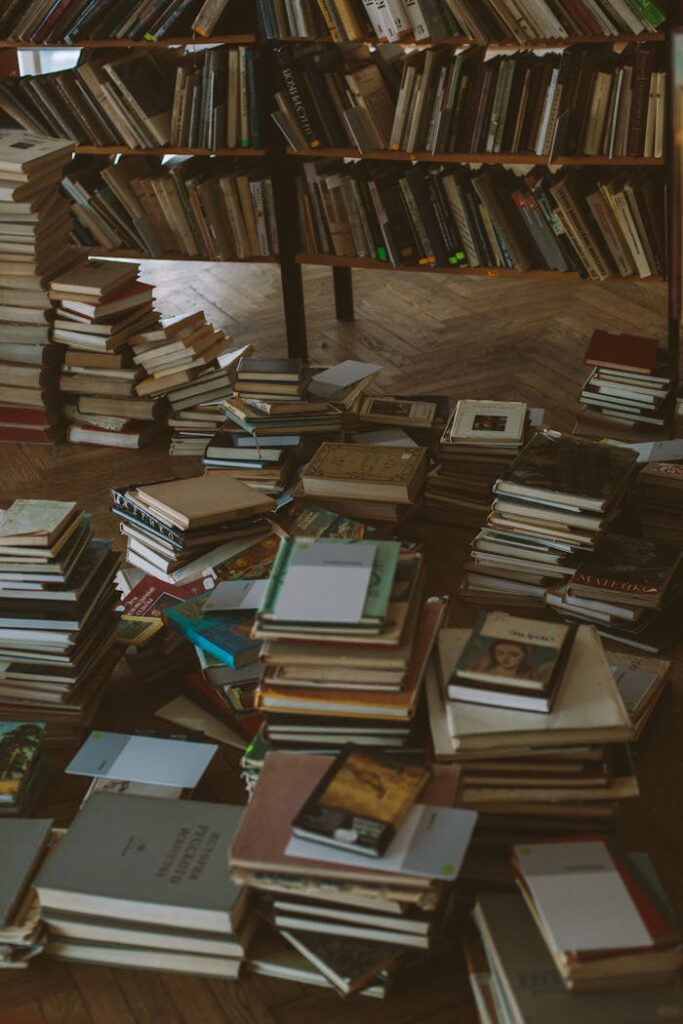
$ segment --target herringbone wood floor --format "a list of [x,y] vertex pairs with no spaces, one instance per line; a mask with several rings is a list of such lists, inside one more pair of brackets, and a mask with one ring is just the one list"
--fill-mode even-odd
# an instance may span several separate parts
[[[383,392],[447,393],[452,397],[519,399],[547,407],[547,422],[560,429],[571,428],[577,391],[584,375],[580,360],[587,339],[595,326],[664,337],[665,291],[661,286],[534,283],[400,275],[383,272],[356,273],[356,322],[342,325],[334,320],[330,271],[306,271],[311,358],[325,362],[352,356],[384,364]],[[385,1004],[359,998],[346,1002],[311,988],[259,979],[225,983],[126,970],[64,966],[44,959],[25,972],[5,972],[0,981],[0,1024],[22,1024],[32,1020],[81,1024],[325,1024],[474,1024],[476,1019],[459,956],[444,956],[406,981]],[[87,447],[23,448],[0,447],[0,507],[17,497],[46,496],[75,498],[94,514],[99,535],[114,535],[114,524],[107,510],[110,485],[198,471],[196,459],[170,459],[161,448],[123,455]],[[195,264],[148,263],[142,277],[158,285],[157,300],[164,315],[201,308],[239,341],[251,341],[262,354],[283,352],[279,275],[272,267],[199,267]],[[680,817],[683,770],[679,728],[683,711],[683,687],[665,697],[636,753],[643,797],[623,812],[622,834],[631,847],[650,851],[679,912],[683,910],[683,828]],[[114,727],[153,726],[152,710],[182,689],[182,680],[172,679],[146,686],[144,677],[122,679],[112,687],[98,724]],[[460,530],[413,527],[413,535],[424,541],[430,563],[432,593],[456,592],[468,534]],[[68,824],[85,787],[57,770],[40,811],[54,816],[59,825]],[[210,799],[240,801],[235,755],[225,754],[199,793]],[[454,603],[454,621],[471,622],[472,612]]]

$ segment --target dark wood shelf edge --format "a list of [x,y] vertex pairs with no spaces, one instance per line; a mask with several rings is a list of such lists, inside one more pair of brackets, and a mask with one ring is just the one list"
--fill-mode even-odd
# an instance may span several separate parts
[[179,46],[225,44],[244,45],[256,45],[259,41],[255,34],[238,34],[203,38],[198,36],[170,38],[155,41],[122,39],[106,39],[84,40],[72,43],[64,41],[47,43],[43,42],[8,40],[0,40],[0,49],[80,49],[101,48],[105,49],[114,48],[165,48]]
[[297,151],[287,146],[287,155],[291,157],[314,159],[331,158],[376,160],[410,162],[429,162],[459,165],[466,164],[501,164],[531,166],[665,166],[665,158],[645,157],[558,156],[549,162],[548,157],[529,154],[465,153],[447,153],[433,154],[429,152],[421,152],[409,153],[404,151],[386,150],[379,150],[362,153],[350,148],[319,148]]
[[149,148],[135,148],[122,145],[106,146],[78,145],[73,148],[75,153],[85,155],[119,155],[152,156],[182,155],[207,156],[266,157],[266,149],[238,148],[231,148],[218,150],[169,146]]
[[200,262],[214,264],[263,264],[278,265],[280,261],[278,255],[262,256],[252,256],[245,258],[213,259],[201,256],[196,256],[176,254],[168,254],[159,256],[133,250],[119,249],[111,250],[100,247],[82,247],[81,250],[84,255],[89,257],[134,260],[150,260],[174,262]]
[[[407,46],[432,46],[437,45],[483,47],[498,50],[552,49],[578,45],[624,44],[639,42],[661,43],[666,41],[666,34],[662,32],[644,33],[639,34],[599,35],[590,35],[551,39],[541,39],[522,42],[511,41],[491,41],[485,42],[464,36],[439,39],[426,39],[417,41],[408,36],[397,40],[401,44]],[[285,43],[309,43],[332,44],[336,42],[330,37],[314,37],[283,36],[279,37],[267,37],[266,42],[274,44]],[[374,36],[366,36],[352,42],[376,44],[387,42],[387,39],[381,39]]]
[[[345,267],[355,269],[383,270],[397,272],[437,273],[461,276],[510,279],[514,280],[537,279],[563,280],[578,282],[585,280],[577,272],[562,272],[541,269],[526,271],[520,271],[508,268],[443,268],[431,266],[395,266],[376,260],[364,258],[308,254],[298,254],[295,261],[303,266]],[[643,279],[634,276],[627,278],[611,278],[604,282],[592,282],[598,284],[619,283],[659,284],[666,282],[661,276],[658,275]]]

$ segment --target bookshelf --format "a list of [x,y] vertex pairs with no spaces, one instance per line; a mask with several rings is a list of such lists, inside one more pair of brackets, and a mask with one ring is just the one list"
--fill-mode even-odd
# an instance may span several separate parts
[[[333,46],[330,36],[268,38],[256,23],[257,11],[253,10],[254,31],[201,38],[189,35],[157,40],[99,39],[43,44],[12,40],[0,40],[0,52],[24,49],[58,48],[96,50],[109,48],[162,50],[221,44],[258,46],[262,56],[264,109],[264,147],[260,149],[235,148],[216,150],[198,148],[162,147],[145,149],[116,146],[77,145],[74,152],[84,155],[162,156],[179,155],[213,157],[260,158],[265,163],[273,184],[280,249],[279,255],[224,261],[229,262],[279,265],[280,270],[289,355],[307,356],[306,325],[302,270],[304,266],[330,267],[333,275],[336,314],[340,320],[354,319],[353,272],[381,269],[390,272],[432,273],[511,280],[545,280],[575,282],[581,280],[579,273],[537,269],[526,271],[505,268],[479,267],[394,266],[378,259],[306,253],[301,242],[297,203],[296,178],[302,161],[334,158],[359,161],[370,160],[406,165],[415,163],[456,167],[498,165],[535,167],[654,168],[665,168],[669,180],[671,200],[668,207],[669,245],[669,344],[677,353],[680,297],[676,283],[680,229],[679,218],[674,217],[678,199],[672,176],[672,123],[667,125],[667,158],[646,157],[564,156],[541,157],[528,153],[442,153],[375,150],[362,153],[353,148],[319,148],[299,152],[287,147],[268,115],[273,106],[272,97],[279,85],[279,70],[272,48],[281,43],[314,43]],[[488,42],[488,48],[501,54],[517,51],[549,51],[578,45],[622,47],[634,43],[655,43],[670,49],[676,28],[683,23],[683,0],[670,0],[666,32],[609,36],[575,36],[559,39],[540,39],[519,43],[502,40]],[[136,260],[155,258],[198,261],[202,258],[170,255],[155,257],[129,249],[109,250],[94,246],[88,250],[93,255]],[[436,44],[458,48],[470,48],[481,44],[465,35],[436,40]],[[431,40],[416,41],[404,36],[400,43],[410,50],[434,46]],[[613,279],[620,282],[662,283],[661,276]],[[372,35],[361,40],[373,45],[383,42]],[[672,93],[669,99],[669,111],[673,110]]]
[[[417,163],[447,166],[495,165],[549,167],[554,169],[578,167],[624,170],[649,167],[664,169],[668,186],[667,221],[667,279],[661,276],[614,278],[618,283],[668,284],[669,320],[669,347],[678,365],[680,323],[681,203],[678,184],[674,181],[672,157],[673,135],[673,75],[669,74],[668,119],[666,125],[665,157],[622,157],[555,155],[541,158],[532,154],[406,152],[393,150],[376,150],[361,152],[352,147],[297,150],[287,145],[284,152],[291,161],[336,159],[359,161],[368,160],[402,164]],[[545,270],[520,271],[515,269],[420,266],[394,266],[379,259],[299,252],[296,259],[303,266],[331,267],[333,273],[335,301],[338,318],[351,320],[354,316],[353,272],[382,269],[388,272],[432,273],[511,280],[545,280],[575,282],[582,280],[580,273]],[[671,47],[678,26],[683,25],[683,0],[673,0],[667,6],[666,31],[610,36],[578,36],[560,39],[539,39],[519,44],[501,41],[488,43],[488,49],[500,53],[520,51],[565,49],[570,46],[604,46],[611,43],[618,50],[630,44],[657,43],[666,53],[666,66],[672,71]],[[466,48],[477,45],[471,38],[452,37],[434,43]],[[419,43],[408,39],[406,45],[411,49],[434,45],[430,40]],[[332,45],[331,38],[322,36],[301,41]],[[300,41],[295,36],[268,40],[273,44]]]

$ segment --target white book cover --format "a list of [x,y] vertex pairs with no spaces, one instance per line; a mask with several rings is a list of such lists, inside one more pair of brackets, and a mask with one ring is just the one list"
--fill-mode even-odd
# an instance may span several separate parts
[[68,774],[190,789],[197,785],[217,750],[218,745],[96,731],[86,741],[65,770]]

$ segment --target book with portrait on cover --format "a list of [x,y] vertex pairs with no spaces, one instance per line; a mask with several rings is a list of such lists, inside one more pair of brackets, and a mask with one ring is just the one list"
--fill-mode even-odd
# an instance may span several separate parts
[[382,855],[415,802],[429,778],[429,769],[425,766],[399,763],[349,745],[338,756],[310,795],[292,823],[293,835],[376,857]]

